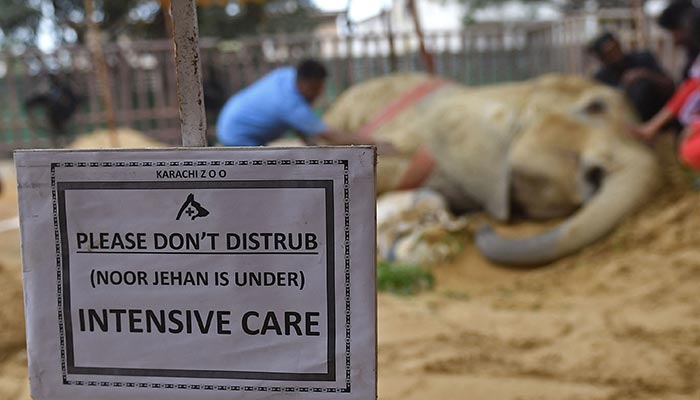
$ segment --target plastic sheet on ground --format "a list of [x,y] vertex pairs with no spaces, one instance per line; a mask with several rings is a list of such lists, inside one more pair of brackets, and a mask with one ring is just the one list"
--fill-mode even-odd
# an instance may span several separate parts
[[466,218],[453,216],[448,209],[446,202],[440,194],[428,189],[389,192],[379,197],[377,201],[377,241],[379,258],[386,261],[416,265],[427,266],[444,262],[455,256],[461,249],[464,234],[467,224]]

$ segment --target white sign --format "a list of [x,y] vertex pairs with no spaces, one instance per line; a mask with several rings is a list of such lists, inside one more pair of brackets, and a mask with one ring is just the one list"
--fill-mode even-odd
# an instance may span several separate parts
[[242,149],[198,149],[115,151],[22,151],[15,154],[18,177],[30,379],[34,399],[332,399],[376,399],[376,346],[374,149],[367,147],[348,148]]

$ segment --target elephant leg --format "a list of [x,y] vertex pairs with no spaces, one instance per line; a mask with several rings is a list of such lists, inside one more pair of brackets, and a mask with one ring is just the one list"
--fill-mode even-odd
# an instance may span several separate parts
[[484,208],[478,202],[462,189],[461,185],[457,184],[451,180],[437,167],[431,177],[426,181],[424,186],[439,193],[444,197],[451,212],[456,215],[479,211]]

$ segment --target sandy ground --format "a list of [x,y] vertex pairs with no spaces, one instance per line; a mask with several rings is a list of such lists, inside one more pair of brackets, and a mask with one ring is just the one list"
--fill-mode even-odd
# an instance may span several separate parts
[[[666,187],[650,205],[602,242],[545,268],[528,271],[512,271],[485,263],[470,243],[456,261],[436,268],[436,289],[412,298],[386,294],[379,295],[379,397],[384,400],[471,399],[535,400],[700,399],[700,193]],[[18,232],[14,230],[0,235],[0,400],[28,399]],[[5,190],[0,198],[0,221],[16,215],[16,194],[6,166],[0,167]],[[535,229],[530,225],[513,228],[517,231]]]
[[[0,400],[29,399],[29,392],[27,379],[23,309],[23,299],[21,277],[21,265],[19,241],[19,232],[16,228],[5,232],[0,232]],[[0,165],[0,179],[2,177],[3,191],[0,195],[0,221],[4,221],[17,215],[17,204],[16,183],[10,162],[2,161]]]
[[379,386],[382,399],[605,399],[700,399],[700,194],[696,193],[657,202],[602,243],[544,269],[525,272],[514,272],[487,265],[470,246],[454,264],[437,268],[437,289],[432,293],[409,299],[379,296]]

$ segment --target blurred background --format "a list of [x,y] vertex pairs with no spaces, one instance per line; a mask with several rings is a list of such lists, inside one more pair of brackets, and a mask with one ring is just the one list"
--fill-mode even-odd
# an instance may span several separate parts
[[[385,224],[398,235],[387,240],[395,250],[397,237],[420,238],[417,248],[457,254],[454,259],[437,266],[379,264],[377,279],[378,295],[378,361],[380,398],[386,400],[467,399],[528,400],[698,400],[700,391],[700,176],[678,166],[672,134],[655,144],[665,180],[646,205],[602,241],[538,270],[511,270],[490,264],[472,243],[472,234],[490,218],[481,213],[463,221],[457,234],[443,229],[444,219],[413,211],[420,196],[408,197],[406,212]],[[657,23],[668,0],[197,0],[204,91],[210,137],[220,108],[229,97],[273,69],[313,56],[330,70],[323,98],[314,103],[321,114],[343,90],[357,83],[393,72],[428,72],[474,87],[495,83],[524,80],[552,72],[591,76],[601,66],[586,48],[603,31],[615,32],[625,53],[648,50],[678,84],[684,65],[696,58]],[[59,147],[90,148],[114,146],[106,133],[120,131],[119,144],[127,148],[181,144],[169,0],[0,0],[0,305],[0,399],[29,400],[16,189],[11,155],[14,149]],[[530,235],[552,225],[517,219],[511,226],[499,225],[497,229],[514,237]],[[606,104],[595,101],[583,111],[597,116]],[[585,178],[599,183],[601,174],[595,173]],[[628,189],[611,192],[627,198]],[[395,212],[397,201],[384,207]]]
[[[324,98],[316,105],[321,112],[340,92],[354,83],[394,71],[429,71],[471,85],[520,80],[550,72],[589,73],[596,65],[585,52],[586,43],[602,30],[616,31],[626,49],[648,48],[656,53],[668,71],[678,71],[685,58],[676,52],[668,34],[664,34],[653,20],[668,2],[664,0],[552,0],[546,1],[456,0],[197,0],[206,107],[210,126],[226,98],[276,67],[295,63],[302,58],[312,56],[324,62],[331,71]],[[173,59],[172,24],[169,14],[170,0],[0,0],[0,149],[4,158],[14,149],[50,147],[69,142],[76,135],[111,126],[131,127],[167,144],[179,143],[179,123]]]

